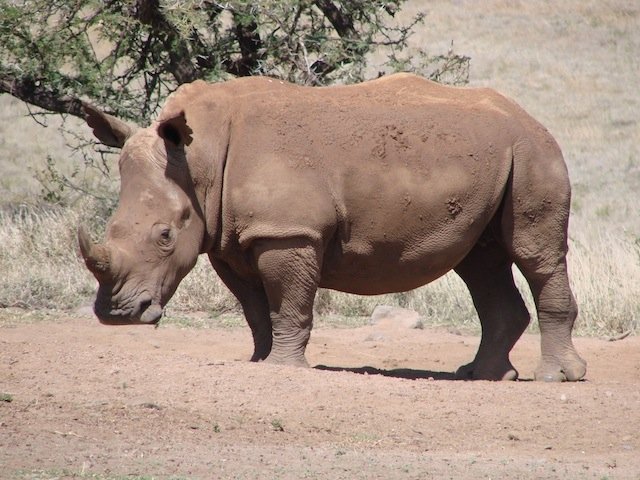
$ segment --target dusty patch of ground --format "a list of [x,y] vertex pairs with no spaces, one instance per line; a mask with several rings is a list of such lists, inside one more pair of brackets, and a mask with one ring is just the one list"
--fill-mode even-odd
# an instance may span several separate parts
[[617,342],[580,338],[575,343],[589,364],[587,381],[574,384],[543,384],[529,381],[538,359],[538,337],[525,335],[511,355],[525,382],[505,383],[451,381],[454,368],[473,357],[479,339],[436,330],[379,329],[373,326],[347,329],[319,328],[314,331],[307,355],[314,369],[287,368],[246,362],[252,348],[248,328],[105,327],[90,319],[60,318],[45,322],[0,328],[0,469],[1,479],[97,478],[101,479],[142,478],[279,478],[283,479],[500,478],[640,478],[640,337],[630,337]]

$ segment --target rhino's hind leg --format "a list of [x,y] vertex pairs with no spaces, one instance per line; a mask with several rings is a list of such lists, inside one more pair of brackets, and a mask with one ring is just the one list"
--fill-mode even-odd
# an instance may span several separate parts
[[570,289],[568,280],[566,260],[563,258],[550,273],[542,273],[524,265],[521,269],[531,288],[537,308],[539,325],[541,334],[541,360],[535,372],[535,380],[552,381],[576,381],[582,379],[586,372],[586,363],[578,354],[572,342],[571,333],[578,311],[577,305]]
[[537,148],[521,148],[521,153],[515,152],[514,167],[510,186],[505,197],[501,223],[502,237],[512,258],[529,284],[537,310],[541,337],[541,361],[535,373],[536,380],[555,381],[577,381],[586,374],[586,363],[578,354],[572,342],[571,335],[577,313],[577,306],[570,288],[567,271],[566,255],[568,250],[568,226],[571,194],[566,169],[556,144],[547,136],[544,142],[540,142]]
[[256,242],[254,252],[259,272],[268,298],[273,336],[273,348],[266,361],[273,363],[308,366],[305,356],[305,351],[311,332],[313,316],[313,304],[320,279],[320,251],[304,238],[294,238],[292,239],[267,239]]
[[261,285],[254,285],[241,278],[230,269],[227,265],[215,258],[210,256],[211,263],[220,278],[239,301],[241,305],[246,319],[251,329],[254,342],[254,352],[250,360],[256,362],[266,359],[270,353],[272,348],[272,332],[269,307],[265,291]]
[[475,246],[465,259],[454,269],[465,282],[470,292],[481,323],[482,333],[480,345],[475,358],[471,363],[460,367],[456,373],[456,377],[462,379],[513,380],[517,379],[518,373],[509,360],[509,353],[528,325],[530,317],[522,298],[514,283],[511,267],[512,263],[503,248],[493,238],[485,238],[482,242]]

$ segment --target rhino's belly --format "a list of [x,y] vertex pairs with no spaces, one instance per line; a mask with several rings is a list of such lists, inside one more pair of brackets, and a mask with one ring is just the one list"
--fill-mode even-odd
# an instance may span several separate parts
[[331,248],[326,252],[320,285],[322,287],[355,294],[370,295],[407,291],[422,286],[435,280],[455,267],[468,253],[476,242],[484,228],[476,228],[462,236],[455,234],[429,235],[419,238],[394,239],[390,241],[359,241],[338,245],[335,250]]
[[403,269],[375,271],[366,276],[349,271],[340,272],[322,279],[319,287],[360,295],[376,295],[409,291],[427,284],[435,280],[449,271],[452,267],[447,269],[438,271],[432,270],[426,270],[412,272],[408,275]]

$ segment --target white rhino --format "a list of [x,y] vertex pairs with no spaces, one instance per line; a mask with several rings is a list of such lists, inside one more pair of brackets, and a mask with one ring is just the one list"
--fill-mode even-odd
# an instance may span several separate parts
[[449,88],[409,74],[398,74],[353,86],[303,87],[264,77],[244,78],[214,85],[200,81],[181,86],[167,101],[157,120],[146,128],[136,128],[86,105],[87,122],[102,143],[123,148],[120,159],[121,187],[119,206],[109,223],[104,244],[93,244],[81,228],[78,239],[87,265],[99,281],[94,313],[105,324],[158,323],[164,307],[199,255],[206,253],[218,275],[240,302],[256,343],[253,361],[306,364],[304,352],[311,333],[314,296],[319,287],[366,295],[406,291],[429,283],[453,268],[468,286],[482,325],[482,340],[474,361],[458,370],[459,377],[479,379],[516,379],[517,372],[509,360],[510,351],[529,323],[529,314],[514,284],[511,267],[515,262],[533,291],[540,326],[542,358],[535,374],[538,380],[581,380],[587,368],[572,344],[571,333],[578,309],[568,283],[566,259],[570,193],[567,171],[560,149],[548,131],[513,102],[489,89]]

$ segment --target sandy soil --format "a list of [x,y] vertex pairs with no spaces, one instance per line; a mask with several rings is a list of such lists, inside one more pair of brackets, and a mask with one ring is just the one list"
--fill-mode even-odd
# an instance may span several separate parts
[[399,327],[369,326],[349,329],[319,328],[314,330],[308,352],[312,370],[247,363],[252,346],[248,328],[106,327],[89,318],[58,318],[53,321],[0,327],[0,413],[0,477],[4,479],[125,478],[355,479],[475,478],[640,478],[640,337],[631,337],[615,342],[598,339],[577,338],[577,347],[589,363],[587,381],[571,384],[547,384],[530,381],[538,356],[538,337],[524,336],[511,355],[524,380],[510,383],[452,381],[452,371],[474,356],[478,338],[437,330],[412,330]]

